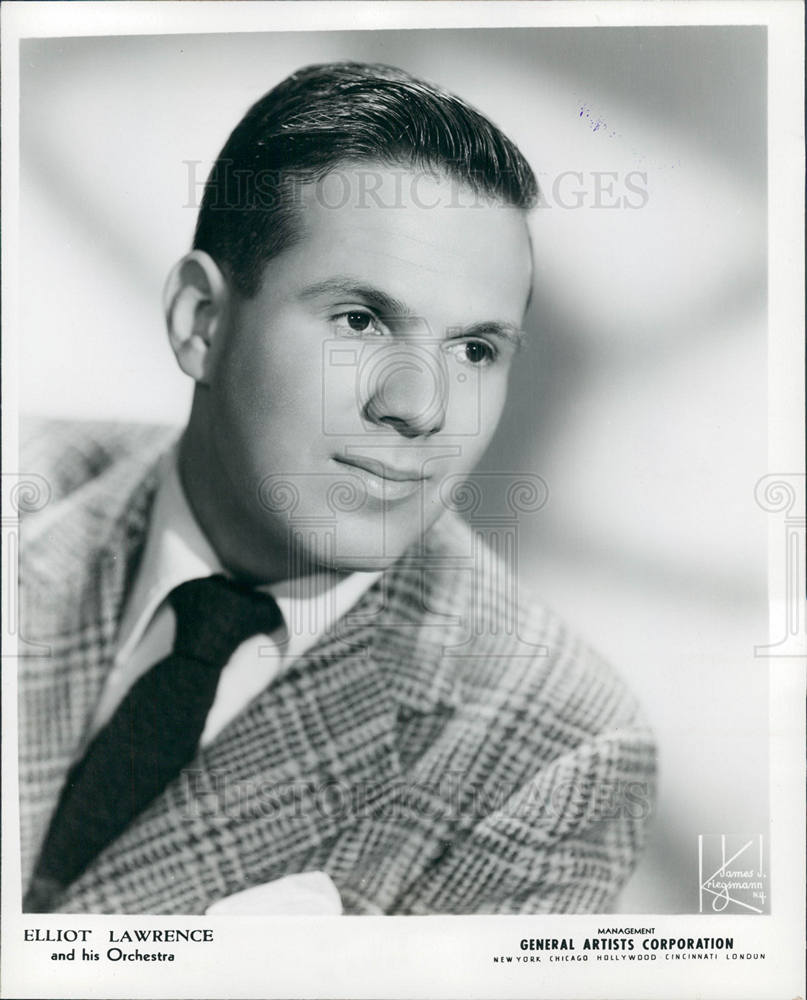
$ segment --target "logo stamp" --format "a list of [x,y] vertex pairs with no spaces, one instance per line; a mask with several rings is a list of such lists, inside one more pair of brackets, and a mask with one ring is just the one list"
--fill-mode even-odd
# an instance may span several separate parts
[[699,912],[764,914],[769,912],[770,904],[768,886],[767,859],[762,834],[751,838],[725,834],[703,835],[698,836],[699,890]]

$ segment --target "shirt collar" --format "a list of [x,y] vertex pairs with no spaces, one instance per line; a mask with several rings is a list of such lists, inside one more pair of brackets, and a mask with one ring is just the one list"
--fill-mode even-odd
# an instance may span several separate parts
[[[175,587],[188,580],[226,572],[191,510],[179,478],[176,447],[161,459],[158,484],[141,562],[122,617],[116,661],[124,661],[131,656],[161,604]],[[256,588],[275,597],[284,619],[284,632],[275,637],[285,645],[290,656],[299,655],[325,633],[331,624],[347,612],[382,572],[357,572],[344,576],[324,569],[320,575],[298,578]]]

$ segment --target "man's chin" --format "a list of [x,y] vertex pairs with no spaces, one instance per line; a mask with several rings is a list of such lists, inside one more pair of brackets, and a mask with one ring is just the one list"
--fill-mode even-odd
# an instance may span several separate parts
[[357,572],[377,572],[387,570],[400,559],[406,546],[386,549],[380,547],[375,550],[367,546],[344,547],[314,546],[303,552],[298,551],[294,562],[296,571],[294,575],[314,575],[322,570],[345,574]]
[[342,573],[385,571],[392,566],[421,538],[431,529],[436,518],[428,519],[416,516],[408,522],[400,518],[382,523],[369,518],[346,518],[331,531],[312,521],[310,531],[295,530],[294,555],[291,562],[292,575],[311,575],[322,569]]
[[408,538],[393,545],[344,544],[333,546],[314,546],[304,553],[299,553],[295,561],[298,567],[308,564],[312,573],[322,569],[343,574],[359,572],[378,572],[386,570],[398,562],[410,546],[414,543],[415,539]]

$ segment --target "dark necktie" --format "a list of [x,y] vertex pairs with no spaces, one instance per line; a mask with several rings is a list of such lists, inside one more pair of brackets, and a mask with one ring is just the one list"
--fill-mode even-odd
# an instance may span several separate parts
[[48,912],[59,892],[77,878],[97,855],[128,826],[131,821],[155,799],[195,755],[222,670],[238,646],[253,635],[270,633],[282,623],[282,616],[273,598],[220,575],[185,582],[173,590],[168,598],[176,613],[176,633],[172,652],[148,670],[132,686],[109,721],[92,739],[83,758],[70,770],[22,907],[25,912]]

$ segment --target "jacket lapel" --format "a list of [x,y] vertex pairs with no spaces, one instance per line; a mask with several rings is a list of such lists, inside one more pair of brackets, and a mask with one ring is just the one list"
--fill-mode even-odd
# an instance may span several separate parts
[[253,885],[309,868],[311,860],[349,824],[361,793],[372,785],[380,795],[397,784],[400,772],[395,741],[395,707],[372,656],[372,631],[366,624],[327,638],[264,690],[117,840],[97,858],[60,900],[60,911],[201,913],[214,901]]
[[[145,466],[142,462],[130,462],[83,488],[80,503],[69,496],[34,522],[28,537],[23,526],[23,537],[26,547],[26,577],[21,599],[21,617],[28,636],[47,651],[44,655],[20,658],[18,676],[20,695],[20,733],[19,772],[23,884],[27,883],[69,767],[78,756],[113,658],[123,600],[139,559],[157,480],[157,465]],[[50,518],[59,519],[59,533],[50,534]]]
[[[457,694],[455,679],[442,654],[447,629],[456,621],[452,602],[439,604],[447,589],[423,561],[411,555],[385,574],[312,650],[269,685],[115,842],[102,853],[60,899],[60,911],[201,913],[215,900],[285,875],[325,866],[337,882],[369,861],[351,855],[383,843],[384,823],[367,823],[368,813],[393,816],[404,778],[401,762],[400,725],[400,713],[429,712],[442,705],[451,709]],[[400,887],[389,885],[384,893],[392,899]]]

